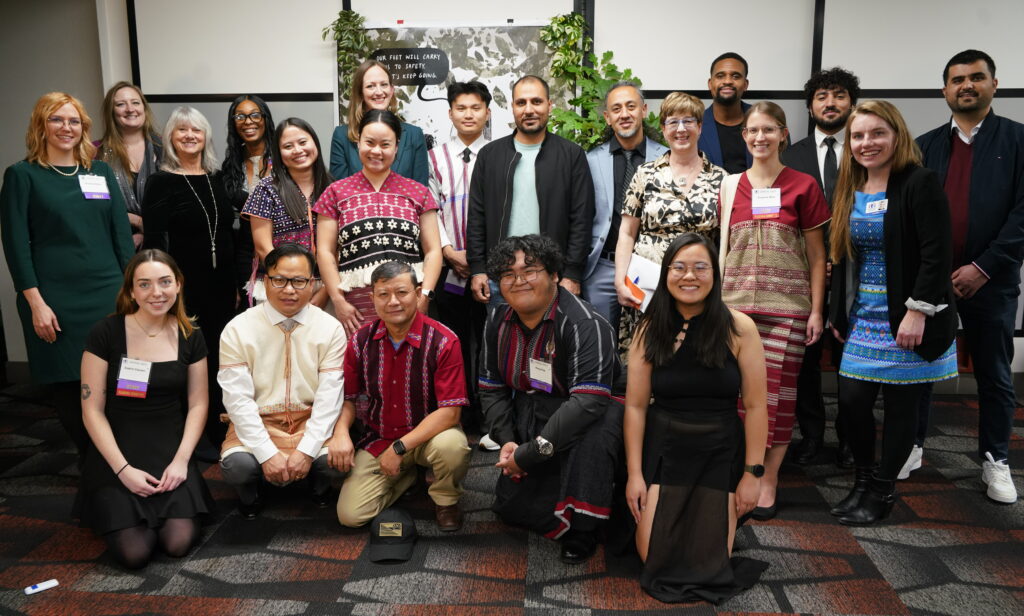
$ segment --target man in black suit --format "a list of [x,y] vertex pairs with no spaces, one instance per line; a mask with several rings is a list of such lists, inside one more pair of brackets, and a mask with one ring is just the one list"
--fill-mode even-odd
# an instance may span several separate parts
[[[814,73],[804,86],[805,101],[814,126],[813,133],[785,149],[782,154],[782,162],[786,165],[816,178],[830,206],[838,174],[838,162],[842,154],[845,126],[860,93],[859,80],[855,75],[841,68],[836,67]],[[791,448],[792,459],[799,464],[807,464],[817,457],[823,443],[826,415],[822,393],[820,364],[823,340],[827,336],[823,336],[806,350],[798,383],[796,415],[803,439],[795,448]],[[836,417],[836,431],[840,446],[837,457],[837,464],[845,469],[853,466],[852,453],[846,441],[842,417]]]

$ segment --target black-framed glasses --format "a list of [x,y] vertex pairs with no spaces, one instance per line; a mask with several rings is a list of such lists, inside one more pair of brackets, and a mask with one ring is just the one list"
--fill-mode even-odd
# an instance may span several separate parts
[[237,113],[232,116],[233,120],[237,123],[244,123],[247,118],[255,122],[259,122],[263,119],[264,115],[259,111],[255,111],[248,114],[241,113]]
[[677,261],[668,265],[670,272],[678,276],[685,276],[687,272],[691,272],[699,279],[706,279],[710,277],[712,273],[712,265],[706,262],[699,262],[689,265],[683,262]]
[[284,288],[290,283],[294,289],[299,290],[303,289],[311,282],[310,278],[301,277],[289,278],[281,276],[273,276],[268,278],[271,285],[275,288]]
[[524,271],[520,274],[510,271],[503,273],[499,278],[500,284],[507,286],[513,285],[516,281],[520,279],[525,282],[530,283],[536,281],[541,272],[546,271],[542,269],[529,269]]

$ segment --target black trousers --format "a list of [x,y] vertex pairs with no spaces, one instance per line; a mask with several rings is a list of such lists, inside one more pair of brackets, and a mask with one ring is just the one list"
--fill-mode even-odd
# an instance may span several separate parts
[[480,340],[486,316],[486,305],[476,301],[467,285],[464,294],[453,293],[445,289],[444,281],[449,270],[446,266],[441,272],[435,295],[435,304],[439,320],[456,334],[460,341],[465,373],[467,395],[471,405],[464,410],[461,422],[465,431],[471,432],[483,429],[483,418],[477,392]]
[[[832,337],[831,332],[826,329],[816,343],[806,347],[801,370],[798,376],[795,415],[803,438],[823,442],[826,424],[826,412],[822,390],[822,377],[821,362],[824,346],[829,343],[833,351],[832,358],[839,358],[842,354],[842,345]],[[847,417],[840,411],[837,415],[835,423],[836,436],[841,445],[847,441]]]
[[839,376],[839,406],[841,415],[845,413],[848,420],[849,440],[857,467],[868,467],[874,465],[875,455],[876,427],[873,411],[875,402],[880,390],[883,396],[883,420],[882,453],[877,474],[881,479],[894,480],[905,462],[913,446],[916,434],[919,400],[925,388],[925,384],[896,385],[857,380]]

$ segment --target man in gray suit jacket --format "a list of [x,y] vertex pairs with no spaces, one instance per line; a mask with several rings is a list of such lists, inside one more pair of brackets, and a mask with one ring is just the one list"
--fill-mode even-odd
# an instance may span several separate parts
[[591,150],[587,156],[595,191],[595,215],[590,253],[586,265],[583,288],[584,297],[618,332],[620,311],[614,280],[615,266],[614,259],[624,197],[635,170],[642,164],[656,159],[666,151],[665,147],[645,136],[643,120],[649,112],[643,96],[636,84],[625,80],[613,85],[606,94],[603,115],[613,134],[607,141]]

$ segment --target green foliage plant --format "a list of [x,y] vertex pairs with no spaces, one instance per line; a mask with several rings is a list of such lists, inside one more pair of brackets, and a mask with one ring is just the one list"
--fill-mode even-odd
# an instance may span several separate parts
[[[540,38],[548,46],[552,53],[550,69],[556,83],[569,91],[569,108],[552,108],[550,123],[552,131],[588,150],[611,137],[611,129],[605,121],[602,113],[606,90],[618,81],[629,80],[642,87],[642,83],[629,68],[621,69],[613,62],[613,51],[605,51],[599,59],[593,52],[593,39],[588,35],[585,19],[578,12],[555,16],[548,25],[541,29]],[[644,121],[646,134],[655,140],[662,141],[657,115],[650,113]]]
[[322,39],[335,41],[337,48],[338,80],[338,88],[341,118],[344,118],[347,112],[348,97],[351,90],[353,73],[364,60],[369,57],[373,50],[370,39],[365,28],[365,17],[354,11],[348,10],[341,10],[336,19],[322,30]]

